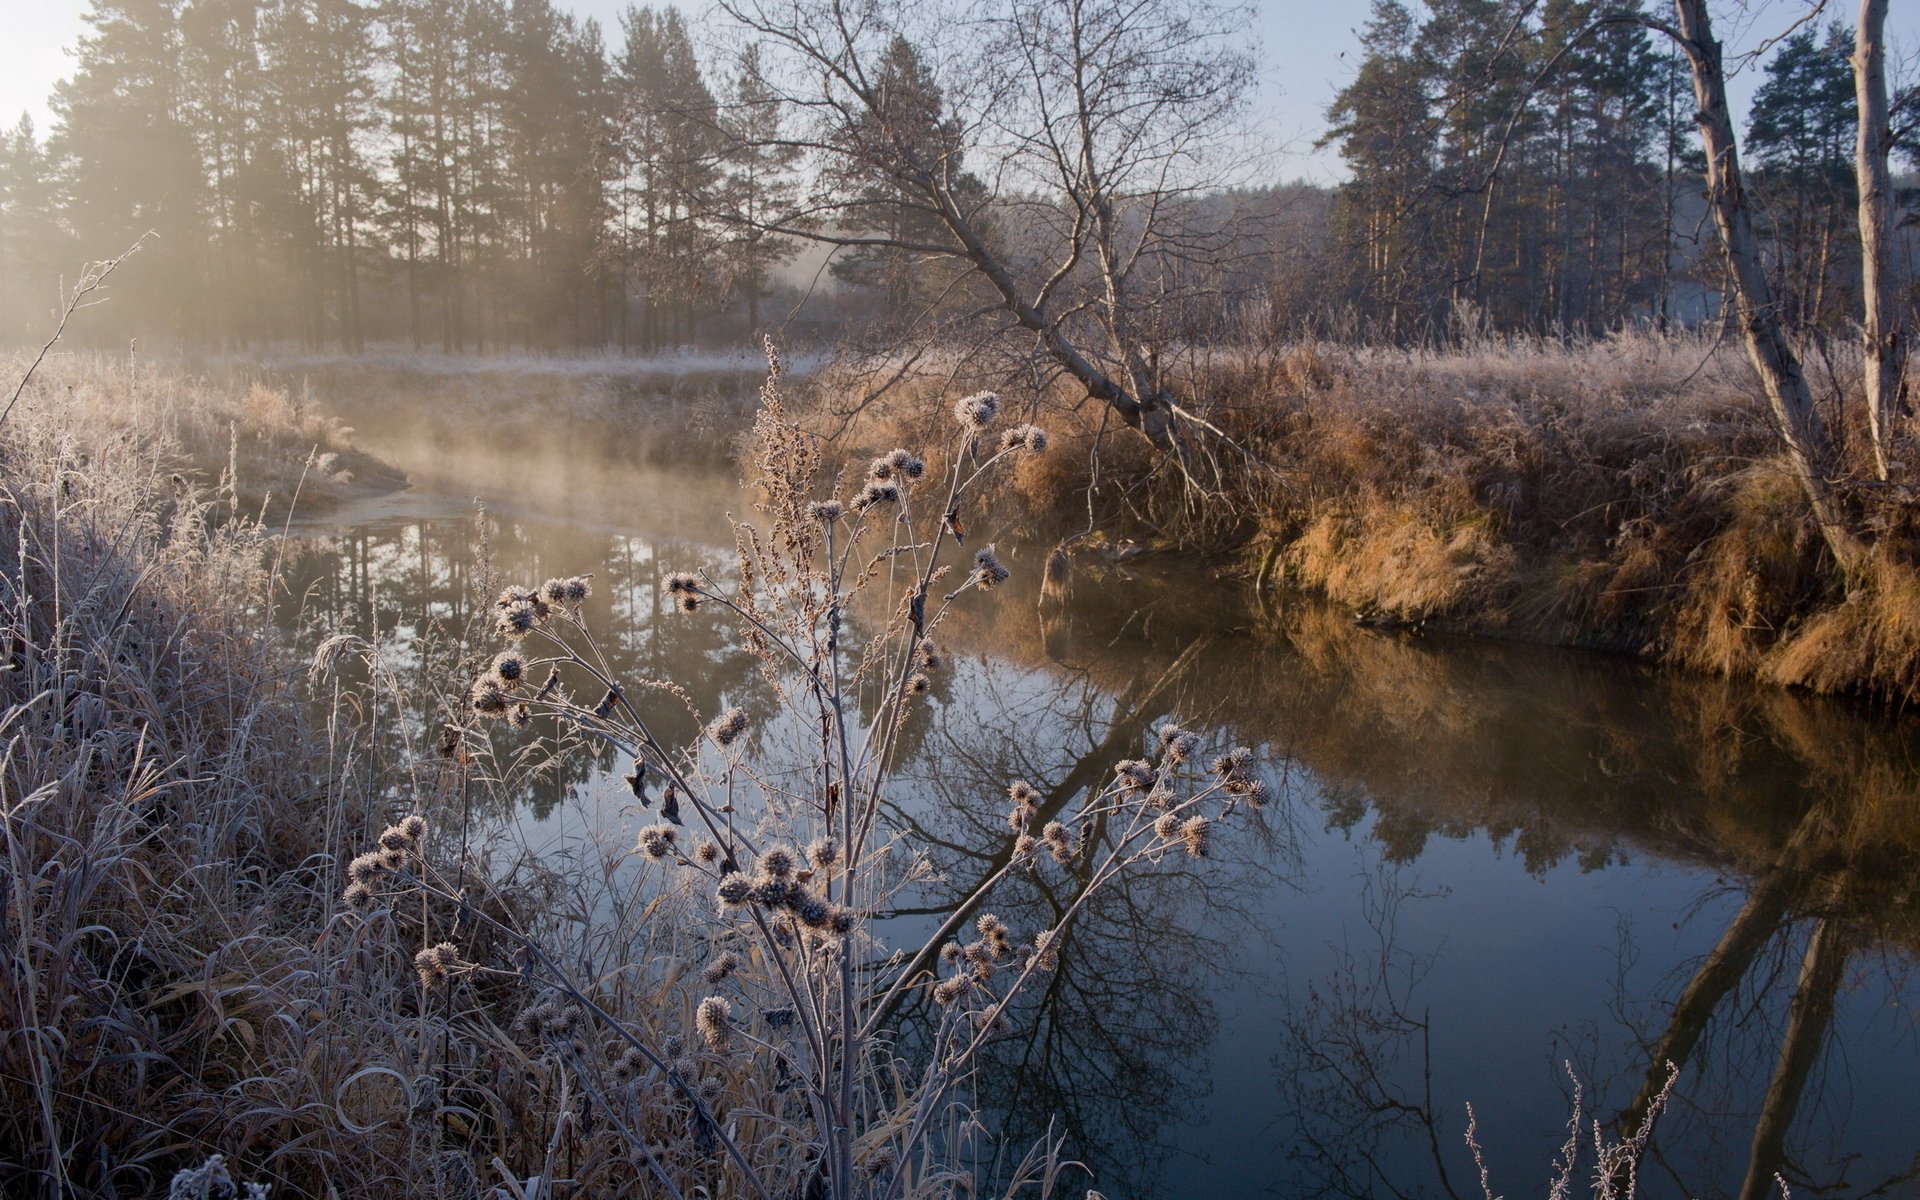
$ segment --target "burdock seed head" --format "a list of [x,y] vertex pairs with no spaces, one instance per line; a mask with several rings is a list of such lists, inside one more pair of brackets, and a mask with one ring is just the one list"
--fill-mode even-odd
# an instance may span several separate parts
[[476,679],[470,688],[469,703],[475,713],[484,717],[497,718],[506,715],[510,705],[506,691],[495,677],[490,674]]
[[1004,430],[1000,439],[1000,450],[1005,451],[1024,450],[1033,453],[1044,452],[1048,444],[1048,435],[1045,430],[1031,424],[1026,424]]
[[1046,824],[1042,831],[1041,839],[1057,862],[1064,864],[1070,863],[1074,852],[1070,835],[1062,822],[1054,821]]
[[1001,401],[999,395],[991,391],[981,391],[962,398],[956,403],[954,411],[956,419],[967,432],[975,434],[982,432],[994,422]]
[[591,594],[590,576],[580,575],[564,578],[549,579],[541,588],[541,597],[547,604],[575,609]]
[[1169,812],[1163,814],[1155,821],[1154,828],[1156,835],[1163,839],[1171,841],[1177,839],[1180,835],[1182,819],[1177,813]]
[[1036,788],[1025,780],[1017,780],[1008,787],[1009,798],[1013,804],[1019,807],[1031,807],[1036,806],[1041,796]]
[[717,996],[709,996],[701,1001],[696,1011],[696,1027],[702,1039],[711,1051],[724,1054],[729,1051],[732,1045],[731,1007],[725,999]]
[[1164,756],[1169,762],[1178,764],[1187,762],[1198,749],[1199,741],[1195,735],[1173,724],[1169,723],[1160,727],[1156,732]]
[[719,745],[723,747],[730,746],[747,729],[748,719],[744,710],[736,706],[729,708],[711,723],[708,730],[709,736]]
[[414,962],[423,988],[431,988],[447,979],[451,970],[459,964],[457,948],[450,942],[442,942],[421,950],[416,954]]
[[769,879],[785,879],[790,878],[796,868],[796,862],[792,852],[782,847],[773,847],[764,852],[759,859],[757,865],[760,871]]
[[808,507],[808,514],[813,519],[824,524],[830,524],[839,520],[844,513],[844,507],[838,500],[829,500],[812,502]]
[[925,696],[932,690],[932,681],[930,676],[924,672],[916,672],[907,680],[906,689],[908,694],[916,696]]
[[1010,572],[998,558],[993,545],[987,545],[975,553],[975,569],[971,578],[975,585],[984,590],[993,588],[1006,581],[1010,576]]
[[853,508],[857,511],[863,512],[880,504],[898,502],[900,493],[898,487],[892,484],[869,479],[851,502]]
[[507,639],[518,640],[524,638],[540,625],[545,616],[544,605],[529,599],[524,599],[502,604],[496,618],[496,632]]
[[791,898],[791,907],[797,919],[809,928],[818,930],[827,928],[833,914],[831,906],[819,896],[803,889],[795,889],[797,893]]
[[716,890],[722,912],[729,912],[746,905],[753,896],[754,885],[747,877],[737,872],[729,872],[721,878]]
[[883,459],[877,460],[876,465],[883,463],[894,473],[909,480],[917,480],[923,476],[925,469],[924,461],[902,448],[896,448],[888,453]]
[[660,823],[642,829],[638,837],[637,848],[648,859],[661,860],[674,853],[677,828],[670,824]]
[[357,856],[349,862],[347,876],[351,884],[368,885],[383,871],[388,869],[381,852],[369,852]]
[[1186,820],[1180,827],[1180,835],[1190,856],[1194,858],[1203,858],[1207,856],[1211,822],[1204,816],[1196,815]]
[[1215,758],[1211,764],[1212,771],[1223,778],[1243,774],[1251,765],[1254,753],[1248,747],[1240,746],[1232,749],[1226,753]]
[[732,975],[740,965],[740,959],[731,951],[726,951],[710,962],[703,969],[701,978],[710,985],[717,985]]
[[703,593],[699,579],[690,573],[680,572],[668,575],[665,581],[666,590],[679,609],[686,612],[693,612],[699,607]]
[[506,650],[495,656],[491,665],[491,674],[499,683],[503,689],[510,691],[520,686],[525,679],[527,667],[525,657],[516,650]]
[[840,854],[837,842],[831,838],[819,838],[810,843],[806,849],[807,860],[815,869],[826,870],[838,862]]

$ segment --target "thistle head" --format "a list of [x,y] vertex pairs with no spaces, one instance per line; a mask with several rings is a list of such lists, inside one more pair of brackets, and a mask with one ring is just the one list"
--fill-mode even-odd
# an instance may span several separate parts
[[706,965],[702,971],[702,978],[708,985],[717,985],[734,974],[740,965],[740,958],[731,951],[725,951]]
[[665,587],[669,596],[680,610],[686,612],[695,611],[700,605],[705,594],[697,576],[684,572],[675,572],[665,578]]
[[707,1047],[714,1052],[724,1054],[731,1049],[733,1042],[733,1031],[731,1021],[731,1007],[725,999],[717,996],[709,996],[701,1001],[696,1012],[696,1028]]
[[979,434],[991,425],[997,415],[1000,402],[999,394],[990,391],[980,391],[957,400],[954,411],[955,417],[963,429],[970,434]]
[[640,830],[636,847],[639,853],[652,860],[662,860],[676,852],[677,827],[671,824],[659,823]]
[[708,726],[708,733],[714,742],[724,748],[735,742],[746,729],[748,724],[747,713],[742,709],[736,706],[727,709]]
[[975,553],[975,568],[970,578],[973,583],[982,590],[989,590],[1006,581],[1010,576],[1010,572],[998,558],[993,545],[987,545]]

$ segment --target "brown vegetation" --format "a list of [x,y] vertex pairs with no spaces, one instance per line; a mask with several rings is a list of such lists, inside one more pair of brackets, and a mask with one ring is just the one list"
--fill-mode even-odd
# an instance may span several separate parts
[[1920,693],[1920,580],[1911,563],[1916,530],[1904,507],[1881,497],[1857,398],[1858,356],[1835,350],[1811,381],[1846,440],[1851,515],[1878,535],[1850,589],[1822,542],[1745,362],[1733,348],[1701,339],[1631,335],[1573,345],[1496,338],[1446,352],[1309,345],[1187,364],[1178,392],[1230,437],[1197,444],[1185,473],[1057,386],[1046,401],[1066,452],[1024,465],[1015,485],[1030,521],[1085,528],[1090,510],[1110,531],[1209,556],[1236,555],[1260,586],[1296,586],[1325,594],[1367,622],[1487,634],[1618,651],[1680,666],[1833,692],[1865,692],[1904,700]]

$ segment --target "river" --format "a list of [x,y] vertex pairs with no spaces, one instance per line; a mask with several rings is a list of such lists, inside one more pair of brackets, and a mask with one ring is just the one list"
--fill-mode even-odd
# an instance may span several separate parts
[[[1643,1168],[1642,1196],[1737,1196],[1768,1125],[1785,1125],[1785,1174],[1796,1194],[1913,1194],[1920,1152],[1920,1047],[1913,1015],[1920,930],[1909,873],[1920,828],[1920,721],[1908,713],[1672,673],[1584,652],[1370,630],[1308,597],[1253,596],[1181,565],[1085,559],[1059,605],[1038,602],[1042,548],[1010,547],[1014,582],[945,631],[955,661],[910,734],[895,824],[934,847],[947,881],[886,927],[904,938],[1001,852],[1005,781],[1024,774],[1060,805],[1170,716],[1221,744],[1253,745],[1268,764],[1278,802],[1218,839],[1213,858],[1147,872],[1093,911],[1049,988],[980,1072],[975,1102],[1016,1147],[1054,1128],[1108,1197],[1480,1195],[1478,1169],[1463,1136],[1470,1103],[1495,1194],[1545,1194],[1579,1080],[1586,1119],[1612,1123],[1672,1057],[1681,1073]],[[727,571],[733,548],[724,513],[748,514],[751,502],[722,469],[627,464],[611,434],[535,452],[480,432],[460,446],[371,441],[415,476],[416,487],[298,525],[280,620],[308,647],[330,633],[382,634],[396,679],[415,693],[458,698],[451,666],[484,567],[475,501],[486,506],[486,562],[507,581],[592,571],[587,620],[605,633],[617,669],[683,681],[702,710],[771,705],[755,668],[716,621],[676,618],[660,588],[668,571]],[[629,823],[611,765],[582,756],[527,789],[517,820],[555,840],[590,822]],[[1040,879],[997,902],[1011,922],[1059,903]]]

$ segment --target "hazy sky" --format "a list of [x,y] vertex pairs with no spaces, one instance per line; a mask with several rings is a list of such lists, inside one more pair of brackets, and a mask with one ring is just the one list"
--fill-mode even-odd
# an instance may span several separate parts
[[[1311,143],[1321,130],[1327,103],[1355,71],[1356,28],[1364,22],[1368,0],[1256,0],[1257,16],[1251,33],[1260,43],[1264,68],[1256,112],[1270,138],[1281,148],[1273,171],[1278,178],[1329,181],[1339,176],[1339,161],[1331,151],[1313,152]],[[69,50],[86,29],[82,17],[88,0],[0,0],[0,23],[9,33],[0,52],[0,115],[9,126],[23,110],[44,130],[51,118],[46,103],[55,82],[69,72]],[[1720,0],[1718,33],[1730,48],[1750,47],[1808,12],[1812,0]],[[1896,51],[1912,52],[1920,47],[1920,1],[1898,0],[1890,6],[1890,39]],[[557,0],[559,6],[599,19],[613,40],[628,0]],[[1741,113],[1760,72],[1751,66],[1733,81],[1731,99]],[[1829,0],[1828,11],[1850,21],[1856,7],[1848,0]],[[680,3],[682,10],[700,10],[700,3]]]

